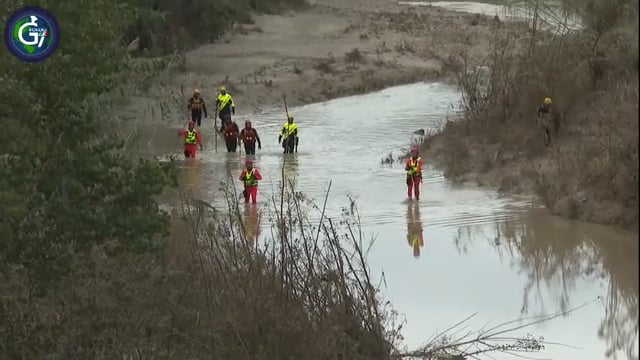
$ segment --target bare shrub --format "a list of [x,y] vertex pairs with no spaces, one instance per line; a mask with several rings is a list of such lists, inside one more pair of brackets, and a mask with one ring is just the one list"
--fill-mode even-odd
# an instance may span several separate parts
[[335,73],[336,69],[335,69],[334,65],[336,62],[335,58],[330,54],[328,57],[320,59],[315,60],[312,68],[319,72],[325,74],[331,74]]
[[381,58],[377,58],[373,63],[376,67],[383,67],[387,65],[387,62],[385,61]]
[[[339,220],[325,215],[326,200],[321,207],[309,202],[288,182],[271,201],[268,214],[241,208],[233,191],[227,192],[227,209],[217,209],[201,201],[184,199],[181,219],[174,217],[174,235],[163,254],[102,256],[106,248],[95,248],[96,268],[85,275],[68,278],[55,299],[33,296],[22,283],[26,280],[19,269],[4,276],[0,289],[9,296],[2,299],[0,331],[10,342],[0,342],[0,352],[14,358],[94,358],[149,358],[153,357],[258,359],[289,358],[312,359],[381,359],[419,357],[448,359],[453,353],[460,357],[467,345],[477,343],[479,352],[521,350],[538,351],[541,341],[530,337],[509,339],[504,334],[510,330],[501,325],[493,332],[479,334],[478,339],[464,337],[460,344],[446,333],[437,334],[424,349],[411,353],[400,352],[400,330],[403,324],[382,296],[366,264],[370,245],[361,230],[357,208],[352,200],[345,206]],[[271,236],[262,245],[256,242],[256,226],[266,218],[272,223]]]
[[365,64],[367,61],[366,57],[359,49],[355,48],[350,51],[346,53],[345,52],[344,61],[348,64],[354,66],[357,64]]
[[[537,188],[551,209],[559,209],[558,203],[586,191],[590,201],[576,200],[577,217],[612,224],[631,225],[638,222],[637,208],[638,196],[636,175],[638,144],[637,137],[627,136],[638,131],[638,82],[637,55],[630,55],[625,48],[637,48],[637,37],[629,29],[637,29],[638,20],[626,18],[623,13],[630,5],[628,0],[610,1],[592,0],[578,7],[585,15],[587,27],[584,31],[553,34],[533,29],[525,41],[508,37],[502,30],[497,29],[491,52],[483,67],[472,66],[463,55],[457,76],[457,83],[462,93],[465,116],[460,124],[448,124],[441,139],[453,148],[443,156],[449,173],[457,175],[472,171],[483,171],[514,161],[526,163],[533,161],[540,164],[539,183],[555,183],[552,193],[544,185]],[[547,95],[553,98],[551,147],[545,147],[542,127],[537,124],[536,108]],[[592,206],[606,202],[626,209],[624,217],[598,215]],[[541,166],[547,163],[559,163],[558,156],[565,157],[561,162],[567,165],[559,172],[559,166]],[[536,1],[536,11],[549,11]],[[461,156],[471,157],[471,161],[462,160]],[[496,151],[484,151],[493,147]]]

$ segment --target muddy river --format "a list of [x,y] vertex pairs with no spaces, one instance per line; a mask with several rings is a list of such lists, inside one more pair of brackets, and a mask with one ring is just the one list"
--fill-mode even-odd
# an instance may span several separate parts
[[[617,353],[622,360],[636,354],[638,331],[638,236],[600,226],[575,223],[549,216],[529,198],[508,197],[471,186],[453,186],[427,161],[421,201],[417,204],[407,202],[403,168],[400,164],[382,165],[380,160],[391,152],[398,156],[411,140],[413,131],[420,128],[438,128],[455,110],[459,97],[454,87],[435,83],[401,86],[366,95],[343,98],[289,110],[300,127],[300,146],[298,154],[284,156],[277,142],[277,133],[285,118],[283,108],[253,116],[263,142],[255,161],[264,175],[256,208],[249,207],[246,212],[248,222],[260,222],[260,234],[269,234],[269,221],[262,213],[279,185],[283,160],[287,177],[296,183],[296,188],[321,204],[331,179],[328,214],[338,217],[341,207],[349,203],[347,195],[354,197],[362,217],[364,229],[376,241],[370,256],[370,265],[374,274],[386,278],[385,295],[407,319],[404,334],[408,348],[417,348],[434,334],[473,314],[478,314],[465,325],[467,330],[490,326],[522,317],[556,313],[587,304],[568,315],[514,332],[513,336],[535,335],[544,337],[547,343],[544,352],[525,355],[537,358],[600,360],[608,353]],[[220,192],[221,184],[227,182],[240,189],[240,182],[234,180],[243,165],[244,154],[226,152],[220,139],[216,150],[214,136],[206,136],[206,147],[195,164],[184,165],[181,182],[196,196],[222,206]],[[179,144],[172,132],[158,132],[156,141],[166,136],[174,146],[164,150],[177,152]],[[510,355],[492,354],[493,359],[512,359]]]

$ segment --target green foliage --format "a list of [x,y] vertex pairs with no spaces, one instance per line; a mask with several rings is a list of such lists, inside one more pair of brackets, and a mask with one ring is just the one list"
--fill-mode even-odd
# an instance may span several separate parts
[[195,0],[191,1],[175,0],[133,0],[138,9],[138,16],[136,22],[130,26],[123,40],[127,44],[137,38],[139,39],[139,50],[149,54],[163,54],[185,49],[204,42],[212,42],[217,39],[236,23],[252,23],[251,12],[275,13],[285,8],[295,8],[305,6],[306,2],[302,0]]
[[[0,55],[0,72],[2,78],[0,116],[4,129],[0,136],[0,202],[0,273],[16,269],[26,270],[34,288],[45,289],[62,277],[90,263],[90,252],[95,246],[108,245],[110,250],[149,250],[160,246],[156,238],[167,230],[167,218],[153,198],[171,183],[173,175],[171,166],[163,166],[151,161],[137,160],[135,150],[116,137],[108,126],[112,120],[99,96],[119,85],[131,73],[126,52],[116,40],[135,16],[134,8],[120,2],[97,0],[93,1],[38,1],[34,4],[49,9],[56,17],[61,27],[62,38],[57,52],[45,62],[25,65],[5,52]],[[5,17],[17,7],[0,8],[0,16]]]

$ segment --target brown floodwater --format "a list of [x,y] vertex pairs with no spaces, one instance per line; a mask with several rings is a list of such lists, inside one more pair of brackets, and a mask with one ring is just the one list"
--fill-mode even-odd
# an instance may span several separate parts
[[[277,133],[285,118],[283,109],[274,109],[249,117],[238,117],[238,122],[251,117],[262,138],[263,147],[254,158],[263,175],[257,206],[243,209],[251,236],[261,241],[269,237],[271,224],[264,211],[281,184],[281,169],[284,164],[286,178],[308,197],[321,205],[331,180],[327,216],[338,217],[342,208],[349,205],[349,196],[355,199],[362,221],[363,231],[376,240],[368,259],[373,274],[385,280],[384,294],[407,320],[403,333],[408,348],[417,348],[434,334],[477,312],[466,325],[467,330],[495,325],[522,317],[557,313],[580,307],[567,315],[533,326],[514,331],[510,336],[544,335],[546,350],[526,355],[534,358],[600,360],[616,353],[619,359],[637,359],[638,325],[638,235],[600,226],[568,221],[551,216],[531,198],[506,196],[478,187],[452,185],[425,159],[423,195],[419,203],[407,203],[403,169],[401,164],[382,165],[380,160],[389,153],[400,155],[411,140],[414,129],[440,127],[449,115],[454,115],[459,96],[455,88],[439,83],[422,83],[290,109],[300,128],[300,153],[284,156],[277,142]],[[246,157],[240,153],[226,153],[219,139],[217,149],[210,124],[204,128],[205,148],[196,161],[182,163],[181,184],[192,195],[225,209],[223,191],[240,191],[241,184],[236,179]],[[176,129],[157,128],[153,132],[153,148],[168,154],[180,154]],[[511,354],[491,354],[493,359],[512,359]]]

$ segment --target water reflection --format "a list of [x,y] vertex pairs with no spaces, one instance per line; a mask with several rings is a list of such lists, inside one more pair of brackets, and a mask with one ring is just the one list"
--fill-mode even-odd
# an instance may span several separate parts
[[280,165],[284,172],[284,178],[287,184],[292,183],[295,189],[298,175],[298,171],[299,161],[297,154],[285,154],[282,158]]
[[188,158],[190,159],[185,159],[183,165],[181,166],[182,170],[179,174],[179,181],[181,186],[187,197],[194,198],[200,198],[201,194],[202,187],[201,180],[202,179],[201,172],[202,167],[199,159],[195,158]]
[[[605,311],[598,329],[594,329],[606,343],[606,356],[614,358],[622,353],[629,359],[638,359],[638,250],[637,236],[622,231],[618,232],[596,225],[575,223],[561,220],[539,211],[533,211],[514,221],[506,221],[496,225],[497,236],[491,241],[500,254],[511,259],[511,264],[526,275],[521,311],[523,315],[530,314],[535,310],[546,313],[566,310],[570,307],[588,299],[570,299],[580,284],[604,282],[607,290],[603,300]],[[456,239],[459,248],[463,253],[471,239],[478,239],[480,234],[470,231],[465,233],[459,233],[460,237]],[[552,300],[557,308],[545,309],[545,300]]]
[[407,208],[407,241],[409,245],[413,250],[413,255],[415,258],[419,258],[421,254],[421,249],[424,245],[423,230],[423,226],[420,215],[420,208],[418,202],[409,201]]
[[[637,250],[607,248],[608,234],[597,234],[605,245],[595,246],[586,237],[598,232],[578,230],[572,225],[565,229],[548,218],[544,221],[525,219],[491,228],[497,218],[517,216],[516,212],[530,208],[530,201],[503,197],[493,193],[461,186],[450,186],[437,171],[429,171],[425,180],[429,198],[420,205],[429,216],[421,220],[418,208],[402,202],[404,188],[398,184],[398,176],[404,176],[401,168],[377,166],[382,153],[398,153],[416,128],[438,128],[446,117],[448,105],[461,97],[454,88],[439,84],[418,84],[389,89],[369,95],[335,100],[327,103],[309,105],[299,109],[301,124],[314,136],[304,139],[306,152],[284,156],[276,141],[266,141],[262,150],[257,155],[257,166],[266,178],[260,185],[259,203],[271,203],[272,197],[279,198],[282,171],[306,197],[321,206],[328,191],[327,182],[332,181],[326,216],[338,216],[345,194],[353,194],[363,215],[364,231],[370,234],[384,234],[383,238],[394,238],[403,244],[379,242],[372,250],[372,269],[377,272],[384,269],[385,277],[395,287],[387,296],[418,325],[405,334],[416,339],[410,346],[420,346],[424,331],[436,330],[424,324],[448,324],[462,313],[482,312],[492,319],[511,320],[519,310],[521,301],[519,288],[523,281],[517,272],[527,275],[529,285],[523,301],[525,313],[539,310],[534,300],[564,303],[583,303],[606,291],[607,279],[611,288],[606,303],[609,309],[600,333],[610,348],[623,349],[631,345],[638,316],[633,305],[637,300]],[[244,156],[215,151],[209,145],[201,155],[203,198],[227,212],[226,194],[218,189],[242,192],[238,176],[244,165]],[[579,359],[600,360],[604,357],[595,349],[603,346],[595,339],[599,308],[589,314],[580,313],[577,324],[573,321],[553,323],[554,328],[542,331],[547,337],[560,336],[572,344],[591,348]],[[480,224],[471,235],[475,242],[463,242],[463,246],[477,245],[464,259],[449,245],[453,229],[470,224]],[[280,110],[260,114],[261,132],[276,134],[280,128],[282,116]],[[272,212],[257,214],[248,207],[246,215],[249,224],[265,222],[260,239],[272,230],[270,225],[279,223]],[[430,285],[417,288],[405,276],[416,271],[432,274]],[[495,260],[493,250],[477,241],[487,236],[493,246],[512,262],[512,270]],[[412,251],[430,261],[397,261],[408,255],[403,233],[407,225],[407,241]],[[422,255],[422,220],[428,223],[430,243],[429,252]],[[403,111],[383,105],[388,96],[403,98]],[[341,131],[344,121],[363,130],[355,142],[350,133]],[[603,272],[605,281],[584,281],[600,277],[580,275],[589,269],[587,260],[591,260],[594,273]],[[552,291],[557,286],[556,298],[546,295],[537,299],[531,294]],[[469,292],[483,294],[468,302]],[[443,281],[442,268],[452,269]],[[416,299],[416,290],[429,295]],[[175,142],[175,130],[166,137]],[[241,206],[238,213],[244,217],[245,207]],[[589,325],[590,316],[596,316],[594,324]],[[255,237],[249,227],[248,238]],[[459,287],[451,287],[450,283],[460,283]],[[549,242],[558,236],[562,241]],[[634,275],[636,280],[630,279],[625,275]],[[632,292],[623,289],[635,286]],[[488,292],[487,286],[496,286]]]
[[249,245],[254,245],[256,244],[261,232],[261,217],[258,208],[255,204],[248,204],[244,206],[243,219],[243,224],[245,239]]

